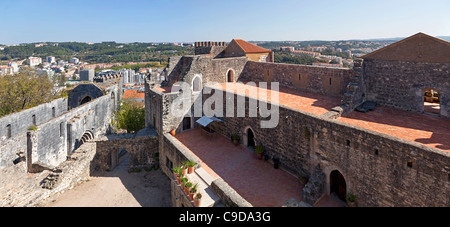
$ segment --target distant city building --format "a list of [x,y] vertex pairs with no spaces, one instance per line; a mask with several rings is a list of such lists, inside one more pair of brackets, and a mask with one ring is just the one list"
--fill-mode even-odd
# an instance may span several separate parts
[[30,67],[34,67],[42,63],[42,59],[38,57],[29,57],[27,60],[28,65],[30,65]]
[[48,44],[46,43],[38,43],[40,44],[35,44],[35,47],[40,47],[45,46]]
[[47,56],[46,58],[46,62],[51,63],[55,63],[56,61],[55,57],[53,56]]
[[69,61],[69,63],[77,64],[81,61],[77,58],[70,58]]
[[94,69],[84,69],[86,70],[81,70],[80,73],[80,80],[83,81],[93,81],[95,73]]
[[7,75],[11,75],[15,72],[14,71],[13,67],[9,66],[0,66],[0,76]]
[[42,76],[46,76],[51,80],[52,80],[55,73],[56,72],[50,69],[39,69],[36,71],[39,76],[44,77]]
[[308,51],[304,51],[298,50],[297,51],[293,51],[294,53],[299,54],[303,54],[315,57],[320,56],[321,54],[317,52]]
[[294,52],[295,48],[292,46],[286,46],[288,47],[284,46],[280,48],[280,50],[285,51]]
[[14,73],[15,73],[19,72],[19,68],[17,62],[9,62],[8,65],[9,66],[13,68]]
[[314,52],[321,52],[327,49],[327,47],[325,46],[319,46],[315,47],[309,47],[308,49]]

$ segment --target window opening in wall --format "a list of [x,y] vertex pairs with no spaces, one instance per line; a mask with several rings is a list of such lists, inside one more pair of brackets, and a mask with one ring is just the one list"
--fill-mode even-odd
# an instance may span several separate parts
[[52,117],[55,117],[56,115],[55,111],[55,107],[52,107]]
[[352,145],[351,144],[350,140],[346,140],[347,147],[348,146]]
[[61,122],[63,123],[60,123],[60,136],[61,138],[64,134],[62,133],[64,133],[63,128],[64,127],[63,124],[65,123]]
[[228,72],[227,77],[227,82],[234,82],[234,71],[230,69]]
[[173,167],[173,164],[171,160],[166,156],[166,167],[170,170],[172,171]]
[[298,79],[300,82],[301,78],[301,75],[299,73],[298,75]]
[[375,156],[378,156],[379,154],[379,150],[377,149],[375,149]]
[[332,84],[331,77],[329,79],[329,84],[331,85]]
[[202,83],[200,77],[197,76],[193,81],[193,91],[198,92],[196,91],[201,91],[202,87]]
[[411,167],[412,169],[413,163],[412,161],[408,161],[407,164],[407,165],[410,169]]
[[6,133],[7,139],[11,138],[11,126],[9,123],[6,127],[7,135]]
[[424,93],[424,111],[425,113],[438,114],[439,116],[440,112],[440,96],[441,96],[438,90],[437,89],[429,88],[431,89],[426,89]]
[[36,125],[36,116],[34,115],[32,115],[32,124],[35,125]]

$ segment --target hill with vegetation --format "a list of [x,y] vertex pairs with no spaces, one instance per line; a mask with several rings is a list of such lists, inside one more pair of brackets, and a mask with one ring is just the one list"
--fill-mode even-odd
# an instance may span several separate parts
[[183,47],[170,44],[152,43],[131,43],[127,44],[112,42],[106,42],[91,44],[79,42],[68,42],[54,43],[48,42],[43,46],[36,46],[35,43],[29,44],[23,44],[16,46],[5,47],[4,50],[0,50],[0,60],[5,61],[13,59],[24,59],[31,56],[44,58],[48,56],[54,56],[59,59],[68,61],[70,58],[75,57],[83,61],[91,63],[105,63],[128,62],[166,62],[170,56],[194,54],[194,47]]

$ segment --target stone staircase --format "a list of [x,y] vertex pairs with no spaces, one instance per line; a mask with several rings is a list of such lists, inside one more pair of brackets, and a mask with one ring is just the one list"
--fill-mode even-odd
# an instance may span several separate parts
[[63,170],[55,169],[47,176],[47,177],[42,180],[40,184],[42,188],[51,190],[57,186],[58,186],[59,182],[60,182],[60,178],[62,171]]
[[193,57],[189,56],[183,56],[178,62],[172,71],[168,72],[168,74],[166,80],[161,83],[162,88],[163,87],[169,87],[179,81],[183,81],[184,77],[188,74],[191,68],[193,60]]
[[350,81],[347,86],[347,89],[341,101],[341,106],[344,110],[343,113],[348,113],[352,111],[355,107],[364,101],[364,98],[362,94],[362,80],[361,76],[362,72],[362,60],[355,60],[353,71],[354,71],[353,75],[350,79]]

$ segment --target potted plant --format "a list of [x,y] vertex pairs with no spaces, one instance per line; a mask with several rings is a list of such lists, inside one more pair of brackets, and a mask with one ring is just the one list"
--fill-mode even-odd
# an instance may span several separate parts
[[195,194],[196,196],[198,184],[194,184],[196,185],[193,185],[191,189],[189,191],[189,197],[192,202],[194,199]]
[[177,182],[180,186],[181,183],[181,179],[185,178],[184,177],[184,175],[180,172],[179,176],[178,174]]
[[190,182],[186,182],[184,190],[187,196],[188,194],[189,196],[189,192],[192,186],[192,183]]
[[237,134],[236,133],[232,135],[232,137],[234,145],[236,145],[237,147],[239,139],[239,138]]
[[194,172],[194,168],[196,164],[194,161],[190,160],[188,162],[187,160],[186,166],[187,164],[188,174],[190,174]]
[[357,196],[352,193],[348,193],[346,196],[347,206],[350,207],[356,207],[356,204]]
[[171,129],[170,134],[173,136],[175,136],[176,132],[175,129]]
[[185,188],[185,185],[188,181],[188,179],[184,177],[184,179],[183,177],[180,181],[181,183],[181,187],[184,191]]
[[259,146],[256,146],[255,150],[257,157],[257,158],[261,160],[262,159],[262,155],[264,151],[262,146],[261,145],[257,145]]
[[183,175],[186,176],[187,174],[187,169],[188,161],[185,161],[181,163],[181,167]]
[[202,194],[201,193],[197,193],[194,198],[194,206],[196,207],[200,207],[201,203]]
[[174,177],[178,182],[178,179],[181,173],[181,169],[178,165],[176,168],[175,166],[172,170],[174,175]]

